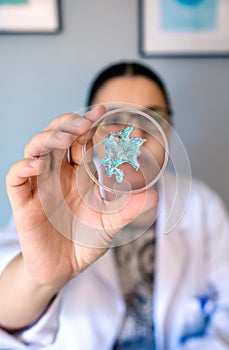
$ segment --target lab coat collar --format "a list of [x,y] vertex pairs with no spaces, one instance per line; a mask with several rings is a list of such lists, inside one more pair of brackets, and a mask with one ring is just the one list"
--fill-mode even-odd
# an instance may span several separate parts
[[[172,323],[172,313],[181,314],[181,310],[177,309],[177,301],[183,298],[184,292],[181,287],[184,278],[186,278],[186,271],[188,266],[189,252],[187,238],[185,235],[188,223],[184,211],[184,207],[187,203],[176,202],[176,178],[170,174],[166,174],[159,186],[159,192],[161,196],[161,200],[159,204],[160,215],[158,216],[156,233],[157,241],[155,277],[154,294],[154,317],[157,321],[155,326],[156,338],[159,344],[159,349],[172,349],[177,347],[176,343],[181,325],[181,318],[176,314],[176,324]],[[175,223],[174,219],[176,216],[177,223],[169,233],[165,233],[169,215],[172,220],[171,222]],[[177,209],[180,206],[180,218]],[[174,202],[177,205],[174,212]],[[182,185],[186,186],[185,179]]]

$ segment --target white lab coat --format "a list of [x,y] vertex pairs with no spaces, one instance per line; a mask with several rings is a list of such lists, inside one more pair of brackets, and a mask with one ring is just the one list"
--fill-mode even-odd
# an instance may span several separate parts
[[[165,182],[165,197],[157,225],[156,264],[153,300],[154,304],[154,317],[156,329],[157,349],[164,350],[195,350],[199,349],[214,350],[224,350],[229,349],[229,229],[228,216],[219,197],[205,186],[197,182],[193,183],[188,206],[185,214],[174,230],[169,234],[165,235],[163,229],[174,196],[175,180],[173,176],[167,175]],[[119,282],[112,251],[112,249],[96,262],[64,287],[43,316],[31,327],[23,332],[11,335],[0,329],[0,349],[19,349],[80,350],[111,350],[119,331],[125,311],[125,306],[119,286]],[[20,251],[13,227],[6,231],[0,234],[0,273],[11,259]],[[203,314],[198,296],[209,296],[206,309],[210,310],[216,307],[202,336],[195,336],[201,326]],[[187,341],[181,344],[181,337],[188,334],[192,327],[196,328],[193,335],[187,337]],[[214,299],[210,295],[210,290],[216,290]]]

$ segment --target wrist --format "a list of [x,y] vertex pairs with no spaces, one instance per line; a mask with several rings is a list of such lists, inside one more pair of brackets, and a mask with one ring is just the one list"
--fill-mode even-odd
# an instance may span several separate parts
[[19,259],[19,267],[21,272],[20,275],[23,276],[23,280],[26,285],[30,287],[31,291],[32,292],[50,299],[52,299],[59,291],[71,278],[70,276],[65,276],[61,278],[56,279],[42,276],[38,273],[37,274],[32,271],[31,270],[26,264],[23,258],[22,254],[20,254]]
[[42,284],[31,274],[24,264],[23,256],[20,254],[7,266],[2,275],[0,281],[0,323],[1,327],[11,332],[28,327],[39,319],[47,309],[54,298],[60,289],[62,285],[59,283]]

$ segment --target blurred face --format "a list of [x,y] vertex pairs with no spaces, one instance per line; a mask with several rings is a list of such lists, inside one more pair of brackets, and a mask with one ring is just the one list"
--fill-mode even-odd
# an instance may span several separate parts
[[[140,106],[144,108],[154,109],[158,110],[158,113],[166,119],[168,118],[165,112],[166,110],[166,101],[164,96],[158,85],[149,79],[143,76],[125,76],[121,77],[116,77],[111,79],[100,88],[96,94],[92,104],[121,103],[128,103]],[[139,128],[139,129],[136,128],[130,135],[130,137],[142,137],[147,140],[146,144],[149,151],[156,160],[157,165],[154,177],[158,172],[158,168],[162,166],[164,159],[164,150],[160,142],[155,138],[143,131]],[[119,167],[124,171],[127,180],[128,178],[128,173],[132,183],[136,183],[136,187],[143,187],[142,185],[147,177],[147,176],[152,177],[153,166],[149,167],[149,175],[145,171],[144,175],[139,171],[133,172],[133,170],[129,164],[124,164]],[[113,181],[105,176],[105,170],[101,169],[103,173],[98,174],[100,177],[107,178],[106,182]],[[140,159],[140,162],[150,164],[150,162],[146,154],[145,159]],[[100,140],[99,138],[96,142],[102,142],[102,135]],[[140,168],[141,170],[141,163]]]

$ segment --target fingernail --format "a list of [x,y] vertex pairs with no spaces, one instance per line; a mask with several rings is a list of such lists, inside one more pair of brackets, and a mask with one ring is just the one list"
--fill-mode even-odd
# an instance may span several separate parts
[[101,105],[97,105],[92,108],[88,113],[89,115],[93,115],[94,113],[98,113],[101,109],[105,108],[104,105],[100,104]]
[[29,164],[29,166],[33,167],[37,167],[39,165],[40,161],[40,159],[34,159],[30,160],[28,164]]
[[97,118],[99,117],[106,112],[106,110],[104,106],[104,105],[99,104],[101,105],[97,105],[94,107],[89,111],[85,114],[86,118],[92,121],[94,121],[96,117]]
[[85,118],[81,117],[79,117],[75,119],[73,123],[78,126],[83,125],[81,124],[85,123]]

